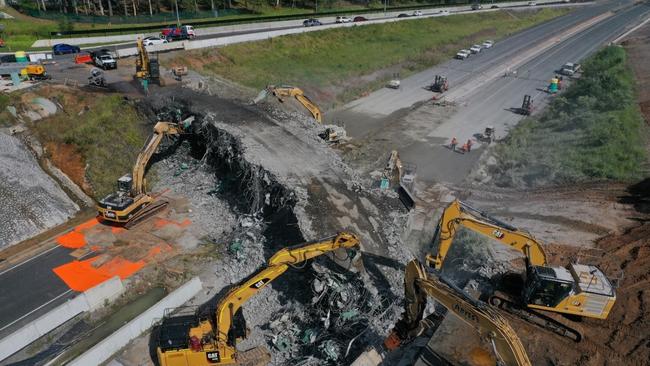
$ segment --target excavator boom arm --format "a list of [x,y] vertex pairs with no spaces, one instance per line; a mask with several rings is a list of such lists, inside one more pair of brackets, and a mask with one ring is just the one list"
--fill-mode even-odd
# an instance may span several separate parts
[[144,177],[147,165],[150,159],[153,155],[165,135],[176,135],[181,133],[181,128],[176,124],[168,122],[158,122],[154,127],[154,132],[148,139],[139,154],[133,169],[133,185],[132,192],[134,197],[145,192]]
[[541,244],[530,235],[517,229],[463,203],[455,199],[444,211],[438,225],[437,234],[440,240],[438,252],[435,257],[428,255],[426,260],[437,269],[441,269],[445,259],[454,239],[458,226],[463,226],[473,231],[481,234],[519,251],[525,255],[529,264],[542,266],[546,264],[546,255]]
[[413,260],[406,265],[404,282],[405,294],[405,309],[402,319],[397,323],[395,330],[402,333],[398,337],[408,339],[418,335],[422,329],[423,314],[428,295],[433,298],[463,321],[476,329],[482,334],[490,338],[493,343],[498,358],[507,365],[526,366],[531,365],[524,347],[516,334],[505,319],[488,305],[480,302],[470,297],[463,291],[452,284],[427,273],[425,269],[419,261]]
[[290,86],[277,86],[269,85],[266,90],[270,90],[273,94],[279,98],[284,97],[293,97],[305,107],[312,115],[314,119],[320,123],[322,122],[322,113],[319,107],[305,95],[302,89],[296,87]]
[[218,305],[216,316],[217,321],[218,341],[226,343],[228,339],[228,333],[232,324],[232,317],[250,297],[254,295],[261,289],[281,275],[287,270],[289,265],[297,264],[308,260],[329,252],[342,248],[351,248],[359,246],[359,241],[356,235],[346,232],[342,232],[333,237],[304,245],[305,244],[290,248],[285,248],[279,251],[270,259],[266,268],[262,270],[240,285],[230,291]]

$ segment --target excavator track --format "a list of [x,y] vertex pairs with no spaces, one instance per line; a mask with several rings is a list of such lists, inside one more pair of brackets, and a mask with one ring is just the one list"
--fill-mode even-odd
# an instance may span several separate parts
[[157,213],[165,209],[169,204],[170,202],[163,200],[153,202],[148,205],[141,211],[134,215],[123,227],[127,229],[130,229],[152,217]]
[[500,296],[492,295],[489,300],[489,303],[527,322],[543,328],[563,337],[568,338],[577,343],[581,341],[582,335],[576,330],[567,326],[562,323],[536,311],[521,307],[521,306],[511,301]]

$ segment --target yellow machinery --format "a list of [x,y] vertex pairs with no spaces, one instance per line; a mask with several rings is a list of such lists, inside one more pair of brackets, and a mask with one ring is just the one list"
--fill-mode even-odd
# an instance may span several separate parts
[[384,343],[385,347],[389,350],[393,350],[423,333],[431,325],[422,317],[427,303],[427,297],[431,297],[463,321],[475,329],[483,336],[487,337],[492,345],[497,359],[500,365],[513,366],[532,366],[525,349],[515,332],[506,320],[493,307],[472,298],[459,288],[441,278],[427,274],[426,270],[419,261],[413,260],[406,265],[404,282],[405,296],[405,311]]
[[31,79],[36,80],[42,80],[49,79],[50,77],[45,70],[44,66],[37,64],[30,64],[21,70],[21,76]]
[[259,96],[255,99],[254,104],[265,98],[268,92],[272,93],[275,96],[282,102],[284,97],[293,97],[307,109],[318,123],[322,123],[322,114],[319,107],[305,95],[303,91],[299,88],[291,86],[279,86],[269,85],[266,89],[261,92]]
[[141,38],[138,38],[136,42],[138,51],[138,55],[136,59],[136,72],[134,77],[138,79],[150,79],[155,82],[158,82],[159,78],[159,68],[158,59],[150,59],[148,52],[145,47]]
[[334,237],[281,250],[269,259],[267,266],[228,292],[226,296],[218,303],[215,316],[202,318],[197,315],[166,317],[162,321],[158,338],[157,354],[159,366],[248,365],[266,364],[271,359],[257,348],[244,352],[237,352],[236,341],[246,334],[233,327],[233,318],[245,302],[272,281],[284,273],[291,265],[295,265],[334,250],[358,247],[360,241],[354,234],[343,232]]
[[97,207],[99,216],[105,221],[123,224],[128,228],[136,224],[167,205],[165,201],[154,202],[155,198],[146,192],[144,176],[148,162],[157,149],[164,136],[179,135],[189,127],[194,118],[190,118],[180,123],[162,122],[157,122],[153,129],[153,133],[148,139],[138,156],[132,173],[127,174],[118,179],[118,191],[110,194],[98,202]]
[[[444,211],[437,227],[434,241],[438,240],[438,250],[436,255],[427,254],[427,264],[441,270],[459,225],[493,239],[524,254],[527,268],[525,282],[520,301],[528,310],[525,314],[507,299],[495,296],[491,298],[490,302],[515,313],[539,325],[539,321],[531,320],[531,313],[538,318],[543,318],[547,327],[556,332],[579,341],[581,336],[575,331],[539,313],[529,311],[533,309],[592,318],[606,319],[616,300],[614,288],[603,272],[595,266],[573,263],[566,268],[548,266],[545,253],[541,244],[529,234],[494,218],[456,199]],[[560,330],[555,327],[565,328]]]

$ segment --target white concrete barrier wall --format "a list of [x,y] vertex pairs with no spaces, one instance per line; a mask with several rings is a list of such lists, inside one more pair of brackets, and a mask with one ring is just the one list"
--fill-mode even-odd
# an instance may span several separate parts
[[190,300],[193,297],[202,289],[200,278],[196,277],[177,289],[147,310],[106,338],[68,364],[72,366],[80,366],[95,365],[103,363],[114,354],[151,327],[156,319],[162,318],[165,309],[178,307]]
[[[113,42],[124,42],[135,41],[138,37],[157,36],[160,32],[157,31],[144,33],[124,35],[70,38],[50,39],[36,40],[32,47],[50,47],[58,43],[65,43],[75,45],[91,44]],[[235,32],[257,30],[262,30],[271,28],[295,26],[302,26],[303,19],[296,20],[259,22],[202,28],[195,29],[198,36],[213,35]],[[385,14],[381,12],[364,14],[360,14],[370,20],[385,17],[383,16],[395,17],[401,13],[412,13],[414,10],[398,10],[396,11],[390,11]],[[438,10],[447,10],[455,12],[470,10],[470,6],[465,5],[453,7],[419,9],[425,13]],[[527,1],[519,2],[497,3],[491,4],[484,4],[484,9],[494,5],[501,7],[510,7],[527,5]],[[324,16],[317,19],[326,22],[331,22],[335,21],[336,16]],[[553,3],[558,2],[558,0],[538,0],[537,4]],[[353,16],[360,13],[354,11],[350,11],[349,16]],[[187,22],[191,25],[191,20]]]
[[121,280],[116,276],[62,304],[13,333],[0,340],[0,361],[5,359],[74,317],[83,312],[96,309],[103,306],[105,299],[111,301],[118,297],[124,290]]
[[93,311],[102,307],[106,304],[112,302],[124,292],[124,287],[122,282],[118,276],[116,276],[86,291],[81,295],[88,305],[88,310]]

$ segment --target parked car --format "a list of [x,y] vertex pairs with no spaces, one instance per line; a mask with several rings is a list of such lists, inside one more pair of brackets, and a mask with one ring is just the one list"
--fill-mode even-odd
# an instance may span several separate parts
[[117,69],[117,61],[108,53],[90,53],[93,58],[93,62],[96,66],[101,68],[105,70],[110,69]]
[[491,48],[493,46],[494,42],[491,40],[487,40],[483,42],[482,47],[488,49],[486,48]]
[[354,16],[353,22],[360,22],[367,21],[368,19],[362,16],[356,16],[355,18]]
[[475,44],[476,45],[472,45],[470,48],[471,53],[475,54],[480,53],[482,49],[481,45]]
[[528,6],[535,6],[538,4],[534,1],[529,1],[528,4]]
[[409,17],[411,16],[405,13],[402,13],[398,15],[397,18],[402,18]]
[[493,5],[489,8],[494,9],[496,9],[500,7],[497,5]]
[[304,21],[303,24],[305,27],[318,26],[322,25],[322,23],[317,19],[311,18]]
[[336,23],[347,23],[352,22],[352,19],[350,17],[344,16],[337,16],[336,19]]
[[57,44],[52,47],[53,53],[55,55],[57,55],[72,54],[81,52],[80,47],[72,45],[66,44]]
[[143,45],[145,46],[149,46],[154,45],[167,43],[167,40],[159,37],[149,36],[150,37],[145,37],[143,40]]
[[414,11],[412,15],[415,16],[421,16],[423,15],[422,11],[418,10]]
[[448,15],[450,14],[449,10],[443,10],[439,11],[439,14],[444,15],[442,16]]
[[568,76],[573,76],[580,71],[581,67],[581,65],[580,64],[568,62],[568,63],[564,64],[560,70],[560,74]]
[[460,59],[463,60],[469,57],[472,51],[464,49],[458,52],[455,57],[456,59]]
[[481,5],[478,3],[474,3],[473,5],[472,3],[471,10],[479,10],[483,9],[482,5]]

